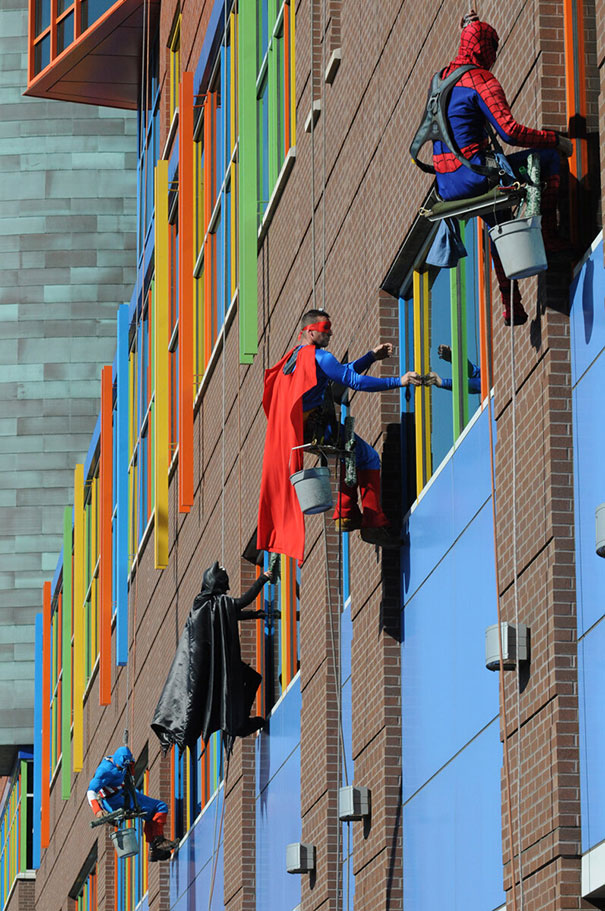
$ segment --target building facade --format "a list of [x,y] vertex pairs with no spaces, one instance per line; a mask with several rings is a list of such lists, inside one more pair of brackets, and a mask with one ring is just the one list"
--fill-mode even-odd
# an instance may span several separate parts
[[73,490],[73,466],[86,450],[98,413],[99,392],[97,375],[100,364],[114,355],[116,307],[130,296],[135,273],[133,255],[136,238],[136,151],[133,147],[136,124],[135,115],[90,105],[85,106],[23,97],[28,77],[28,4],[19,0],[7,0],[0,11],[2,137],[0,143],[1,194],[0,229],[0,301],[2,324],[0,393],[2,417],[0,464],[2,523],[0,550],[0,729],[0,774],[11,774],[18,746],[32,744],[34,692],[34,617],[39,608],[39,586],[54,568],[61,545],[61,516]]
[[[21,755],[3,815],[0,893],[5,907],[151,909],[438,909],[568,911],[604,906],[602,744],[599,579],[605,570],[594,548],[594,510],[604,498],[599,478],[599,370],[605,340],[600,172],[600,68],[605,7],[598,3],[482,4],[479,12],[501,35],[496,69],[520,122],[570,133],[574,146],[561,193],[561,231],[574,249],[574,273],[562,259],[521,285],[529,323],[513,329],[502,326],[485,228],[474,218],[462,227],[467,256],[452,270],[438,270],[425,263],[435,229],[419,212],[431,193],[431,180],[415,169],[406,151],[422,112],[430,76],[456,54],[461,9],[415,3],[263,0],[104,4],[75,3],[37,19],[30,33],[29,94],[138,110],[138,264],[129,304],[119,309],[115,352],[100,371],[101,413],[63,513],[63,556],[41,590],[37,632],[36,724],[32,754]],[[239,740],[227,763],[217,734],[193,750],[163,752],[149,725],[204,569],[217,559],[227,567],[235,593],[247,589],[267,562],[254,546],[266,421],[262,409],[263,372],[295,344],[303,312],[321,306],[332,315],[334,354],[350,361],[381,340],[395,345],[394,357],[372,368],[382,376],[448,371],[438,346],[451,346],[451,389],[427,386],[350,397],[357,431],[381,451],[384,510],[405,539],[401,551],[376,550],[354,533],[339,536],[327,515],[306,518],[306,555],[302,566],[281,555],[281,578],[258,598],[269,615],[241,628],[242,654],[263,675],[255,710],[267,720],[261,733]],[[91,828],[85,790],[98,762],[126,739],[136,757],[138,785],[169,804],[170,834],[181,841],[170,862],[149,864],[143,842],[138,855],[118,860],[107,832]],[[529,658],[493,672],[486,668],[485,628],[503,623],[529,629]],[[354,822],[339,819],[339,788],[352,785],[370,789],[370,812]],[[314,848],[311,872],[287,872],[285,846],[300,843]],[[468,387],[467,361],[479,368],[480,386]]]

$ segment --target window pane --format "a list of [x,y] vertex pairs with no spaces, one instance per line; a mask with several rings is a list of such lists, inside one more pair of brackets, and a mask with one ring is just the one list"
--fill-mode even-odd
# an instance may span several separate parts
[[60,53],[74,41],[74,13],[72,12],[57,24],[57,52]]
[[35,26],[36,36],[50,26],[50,0],[36,0],[36,7]]
[[[429,322],[430,346],[429,362],[431,369],[442,375],[440,368],[443,362],[440,362],[437,351],[439,345],[443,344],[451,346],[452,338],[450,302],[450,270],[439,270],[431,289]],[[431,419],[431,444],[433,471],[435,470],[451,447],[453,441],[452,397],[451,391],[432,386]]]
[[35,74],[40,73],[50,62],[50,34],[35,45],[34,64]]

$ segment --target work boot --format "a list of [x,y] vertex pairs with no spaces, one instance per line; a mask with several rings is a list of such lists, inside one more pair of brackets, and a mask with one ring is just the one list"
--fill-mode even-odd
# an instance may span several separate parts
[[251,716],[245,720],[237,732],[237,736],[244,737],[264,728],[265,724],[265,719],[261,716]]
[[336,531],[343,533],[347,533],[361,528],[362,524],[362,519],[361,514],[358,510],[358,515],[352,516],[345,516],[335,517],[334,519]]
[[404,545],[404,541],[388,527],[384,526],[377,526],[375,527],[368,527],[362,528],[360,533],[363,541],[387,549],[399,549]]
[[150,844],[149,859],[152,862],[169,859],[173,850],[177,848],[179,843],[178,840],[171,840],[167,839],[162,835],[155,837]]

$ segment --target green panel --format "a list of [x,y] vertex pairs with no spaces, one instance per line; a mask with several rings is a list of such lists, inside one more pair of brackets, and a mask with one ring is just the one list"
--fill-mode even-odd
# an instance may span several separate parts
[[63,578],[62,601],[62,694],[61,717],[61,742],[62,762],[61,769],[62,799],[68,799],[70,795],[71,771],[71,651],[72,627],[72,575],[71,568],[72,546],[72,507],[65,507],[63,527]]
[[468,422],[468,381],[466,315],[466,265],[464,260],[460,260],[456,268],[450,270],[452,344],[452,391],[453,425],[454,440],[458,437]]
[[28,764],[23,759],[20,763],[20,858],[20,864],[19,866],[21,873],[27,869],[27,839],[28,831],[27,808],[28,778]]
[[258,291],[257,286],[257,138],[256,109],[256,39],[257,33],[256,4],[251,0],[244,0],[240,3],[239,18],[239,173],[238,185],[239,207],[239,297],[240,337],[240,361],[244,363],[257,352],[258,333],[257,326]]

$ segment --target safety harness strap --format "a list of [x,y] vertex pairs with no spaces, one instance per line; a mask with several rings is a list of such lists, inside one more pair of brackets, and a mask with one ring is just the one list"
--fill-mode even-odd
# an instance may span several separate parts
[[[465,167],[484,176],[498,179],[500,171],[499,167],[472,163],[463,155],[453,137],[447,115],[447,110],[450,94],[454,86],[465,73],[478,67],[473,64],[465,64],[455,69],[445,78],[441,78],[441,71],[436,73],[432,79],[423,119],[410,146],[410,154],[415,164],[425,172],[435,174],[435,168],[419,160],[418,156],[421,148],[428,142],[442,141]],[[489,130],[490,140],[494,143],[494,133]],[[497,152],[501,149],[496,144]]]

